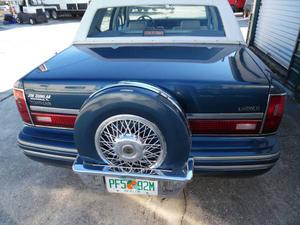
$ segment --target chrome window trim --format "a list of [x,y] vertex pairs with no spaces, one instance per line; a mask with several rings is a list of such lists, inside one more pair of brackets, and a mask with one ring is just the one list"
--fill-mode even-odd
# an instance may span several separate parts
[[78,151],[76,149],[72,149],[61,147],[57,147],[48,145],[32,143],[20,140],[19,138],[18,141],[17,139],[18,144],[23,145],[25,147],[34,147],[43,149],[47,149],[55,151],[71,153],[76,153],[77,155]]
[[187,113],[186,115],[187,119],[262,119],[264,114],[265,113]]
[[75,161],[76,157],[74,156],[75,157],[69,156],[65,156],[57,155],[46,153],[39,152],[27,150],[23,150],[24,154],[26,155],[26,154],[34,156],[45,157],[49,158],[64,159],[70,161]]
[[275,163],[271,163],[267,164],[251,165],[239,165],[221,166],[214,166],[194,165],[194,169],[204,169],[219,170],[234,169],[239,170],[256,169],[266,169],[271,167],[275,165]]
[[197,156],[193,157],[194,161],[201,160],[205,161],[216,160],[250,160],[256,160],[271,159],[276,157],[280,155],[280,152],[275,153],[266,155],[248,156],[220,156],[214,157],[216,156],[199,157]]
[[78,115],[80,110],[78,109],[59,108],[50,107],[38,106],[30,106],[30,110],[39,112],[54,113],[63,114]]

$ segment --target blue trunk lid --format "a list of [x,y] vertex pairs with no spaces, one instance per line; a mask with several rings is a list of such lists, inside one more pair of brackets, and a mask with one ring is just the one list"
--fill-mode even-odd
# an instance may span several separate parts
[[175,46],[115,46],[111,47],[103,46],[84,46],[71,46],[45,63],[47,70],[43,72],[37,68],[23,78],[27,98],[36,94],[47,94],[51,96],[47,103],[29,98],[29,105],[41,105],[60,108],[68,108],[79,109],[89,95],[107,85],[121,81],[135,81],[154,85],[163,89],[176,98],[186,113],[207,113],[264,112],[266,105],[270,87],[270,82],[258,62],[253,60],[250,50],[244,46],[234,45],[211,45],[193,46],[189,45]]

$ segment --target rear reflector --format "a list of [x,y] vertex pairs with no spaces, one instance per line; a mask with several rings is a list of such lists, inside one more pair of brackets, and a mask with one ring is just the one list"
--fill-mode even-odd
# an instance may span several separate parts
[[32,124],[29,112],[27,105],[25,96],[24,91],[24,90],[15,88],[13,91],[17,106],[22,119],[25,123]]
[[258,134],[261,126],[261,121],[259,120],[215,120],[195,119],[191,119],[190,121],[189,119],[189,124],[192,134]]
[[285,95],[272,95],[271,97],[270,95],[269,103],[266,115],[263,129],[263,133],[272,133],[276,132],[280,124],[281,120],[283,116],[285,101]]
[[49,126],[53,127],[70,128],[74,128],[75,121],[76,119],[76,115],[72,115],[56,114],[40,113],[36,112],[32,112],[31,114],[33,122],[36,125]]

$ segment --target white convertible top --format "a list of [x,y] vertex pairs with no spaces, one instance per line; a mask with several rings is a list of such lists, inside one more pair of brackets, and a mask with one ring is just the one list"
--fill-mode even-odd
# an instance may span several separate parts
[[[176,43],[192,44],[195,43],[226,44],[244,44],[243,38],[240,29],[230,6],[227,0],[92,0],[82,19],[81,23],[74,40],[73,44],[153,44]],[[95,14],[99,8],[104,8],[130,6],[155,5],[204,5],[217,7],[221,17],[226,35],[225,37],[214,37],[192,36],[177,36],[141,37],[88,37],[88,32]]]

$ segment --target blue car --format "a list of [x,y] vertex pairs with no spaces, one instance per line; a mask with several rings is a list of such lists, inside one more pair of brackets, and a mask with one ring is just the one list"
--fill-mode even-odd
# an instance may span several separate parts
[[192,177],[194,173],[211,174],[255,175],[267,172],[274,166],[280,155],[276,135],[284,111],[285,93],[273,78],[268,68],[245,44],[235,18],[227,1],[197,0],[145,0],[120,1],[114,0],[108,1],[100,0],[91,2],[82,20],[80,27],[72,45],[35,69],[15,83],[14,94],[20,114],[25,124],[18,137],[18,144],[26,156],[35,160],[65,166],[70,166],[90,187],[110,192],[152,195],[166,195],[178,193]]

